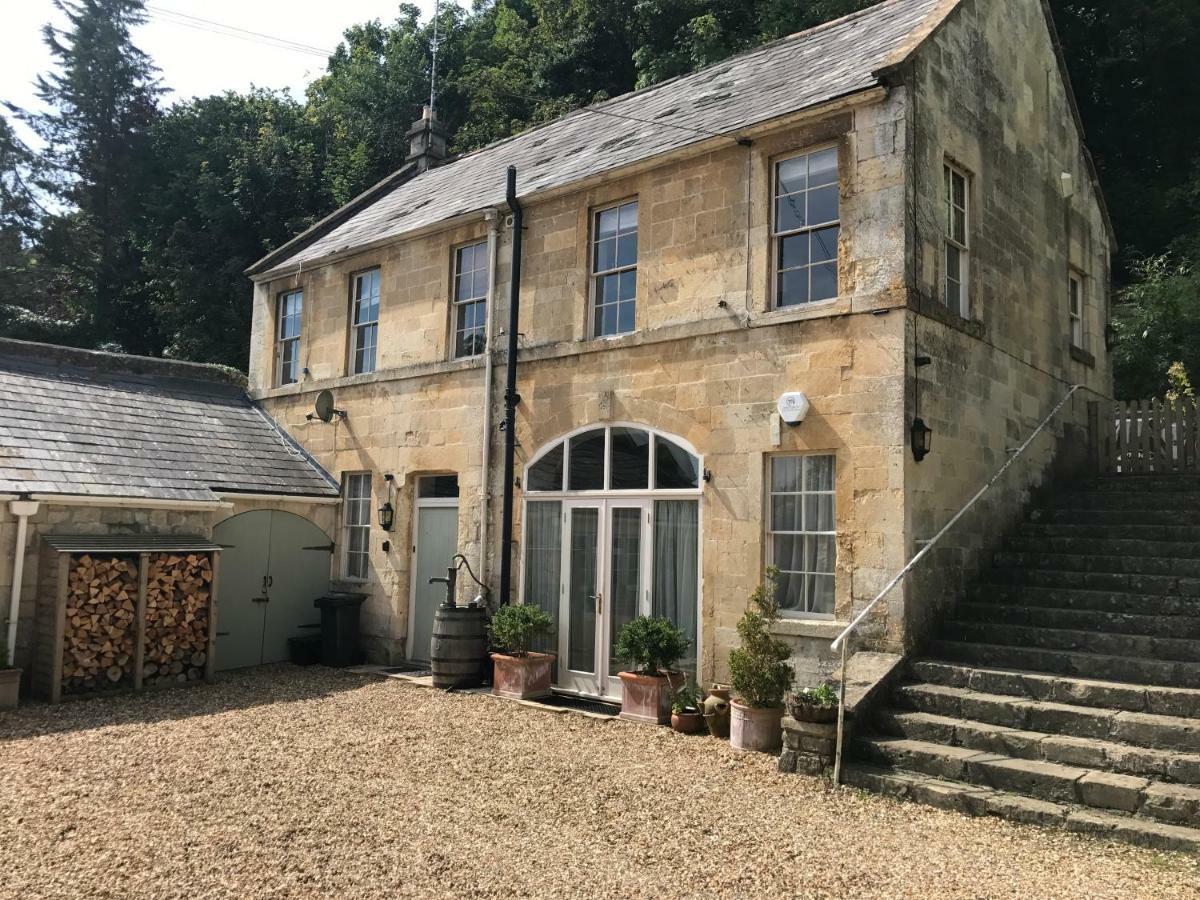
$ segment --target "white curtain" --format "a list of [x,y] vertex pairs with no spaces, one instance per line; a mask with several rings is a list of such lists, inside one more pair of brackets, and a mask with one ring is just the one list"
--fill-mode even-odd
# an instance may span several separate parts
[[560,582],[562,529],[561,524],[561,501],[539,501],[527,503],[527,520],[525,528],[524,602],[541,608],[555,619],[555,630],[550,634],[537,640],[533,648],[542,652],[553,651],[557,647],[558,603]]
[[653,582],[653,615],[669,618],[691,641],[686,658],[680,661],[680,668],[695,675],[697,652],[698,586],[698,500],[662,500],[655,503],[654,565]]

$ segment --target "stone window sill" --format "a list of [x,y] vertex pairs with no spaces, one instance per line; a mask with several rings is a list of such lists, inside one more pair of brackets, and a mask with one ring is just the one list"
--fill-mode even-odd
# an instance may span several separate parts
[[826,620],[784,618],[777,621],[771,628],[773,634],[784,637],[793,637],[834,640],[839,636],[846,627],[846,623]]
[[1072,344],[1070,347],[1070,355],[1073,360],[1091,368],[1095,368],[1096,364],[1096,360],[1094,355],[1083,349]]

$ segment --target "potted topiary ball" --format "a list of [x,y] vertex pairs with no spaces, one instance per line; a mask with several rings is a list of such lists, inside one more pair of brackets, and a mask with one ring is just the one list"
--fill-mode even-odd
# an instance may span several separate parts
[[620,631],[614,651],[617,657],[629,663],[633,670],[619,673],[623,689],[621,718],[643,723],[665,725],[671,721],[671,710],[674,692],[671,682],[682,683],[682,675],[673,671],[674,666],[687,650],[690,642],[667,618],[641,616],[630,621]]
[[784,712],[783,701],[793,682],[794,675],[790,662],[791,650],[789,644],[771,635],[771,627],[778,618],[776,572],[769,572],[766,582],[758,587],[751,597],[749,607],[737,626],[742,645],[730,652],[729,664],[735,697],[731,705],[731,744],[735,749],[775,753],[782,745],[781,723]]
[[11,666],[7,643],[0,637],[0,709],[11,708],[17,708],[19,701],[19,691],[21,680],[22,670]]
[[514,699],[537,699],[551,694],[551,674],[555,656],[551,654],[534,652],[530,649],[534,640],[551,632],[553,628],[553,619],[539,607],[531,605],[511,605],[502,607],[493,615],[490,626],[492,645],[496,652],[490,653],[494,666],[492,693]]

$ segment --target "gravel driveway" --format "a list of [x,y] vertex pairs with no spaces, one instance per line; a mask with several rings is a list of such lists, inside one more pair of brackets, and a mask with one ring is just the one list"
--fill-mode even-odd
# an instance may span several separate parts
[[0,897],[178,897],[683,896],[1200,897],[1200,862],[992,820],[978,820],[852,792],[830,793],[817,780],[776,774],[771,757],[738,755],[710,738],[685,738],[664,730],[529,708],[484,696],[448,695],[398,682],[316,669],[279,668],[227,677],[212,686],[0,713]]

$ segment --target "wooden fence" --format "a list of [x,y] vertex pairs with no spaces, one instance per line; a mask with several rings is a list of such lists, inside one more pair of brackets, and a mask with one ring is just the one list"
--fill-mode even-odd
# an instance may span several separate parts
[[1200,412],[1195,398],[1181,398],[1176,400],[1119,401],[1102,404],[1100,417],[1101,431],[1100,462],[1104,472],[1125,474],[1200,473]]

